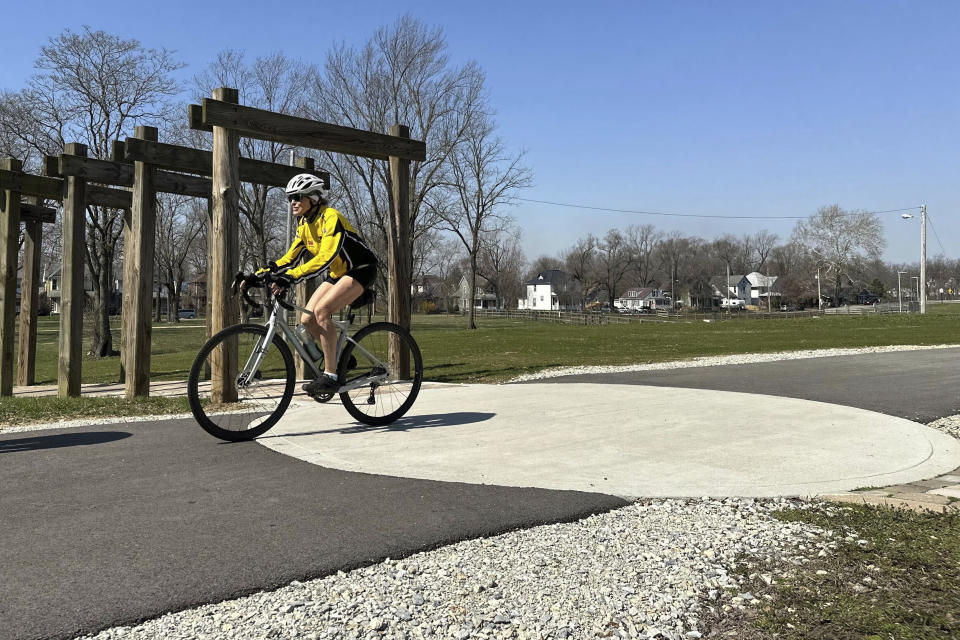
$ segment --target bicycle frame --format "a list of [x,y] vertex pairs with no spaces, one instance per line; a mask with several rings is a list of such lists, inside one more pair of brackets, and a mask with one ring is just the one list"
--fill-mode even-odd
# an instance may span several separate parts
[[[319,377],[322,373],[299,339],[280,313],[281,308],[299,311],[314,316],[313,312],[295,304],[285,303],[273,296],[270,312],[265,324],[268,333],[252,352],[243,368],[237,375],[237,385],[242,388],[252,382],[275,335],[279,331],[309,367],[314,378]],[[372,363],[382,367],[385,372],[389,370],[389,365],[377,358],[361,345],[357,343],[346,333],[350,325],[350,309],[348,305],[348,320],[331,320],[338,329],[338,335],[336,352],[338,362],[347,340],[355,345],[355,349]],[[365,376],[340,387],[337,392],[342,393],[373,384],[380,383],[388,378],[388,373],[374,376]]]

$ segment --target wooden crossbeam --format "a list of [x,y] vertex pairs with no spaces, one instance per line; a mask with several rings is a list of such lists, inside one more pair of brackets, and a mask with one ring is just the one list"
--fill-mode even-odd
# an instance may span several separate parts
[[[134,166],[132,161],[111,161],[61,154],[59,158],[58,175],[81,177],[88,181],[132,187],[134,183]],[[211,183],[209,179],[199,177],[156,170],[154,180],[154,187],[157,191],[204,198],[209,197]],[[115,194],[117,198],[122,198]]]
[[212,133],[214,127],[203,124],[202,108],[201,105],[192,104],[188,106],[188,115],[189,125],[191,129]]
[[85,189],[86,203],[92,206],[99,206],[117,209],[130,209],[132,201],[132,196],[130,191],[105,187],[98,185],[86,185]]
[[38,221],[42,223],[55,223],[56,217],[56,210],[52,208],[26,203],[21,203],[20,208],[20,216],[22,221]]
[[[212,152],[169,144],[142,140],[128,137],[125,143],[125,160],[130,161],[143,161],[160,168],[211,175],[212,171]],[[240,157],[240,181],[280,187],[284,187],[294,175],[305,172],[304,169],[282,164]],[[310,170],[307,172],[322,178],[329,187],[329,172]]]
[[164,171],[154,171],[154,188],[159,192],[170,193],[200,198],[209,198],[211,191],[211,180],[207,178]]
[[56,178],[37,176],[20,172],[0,169],[0,190],[18,191],[21,195],[38,197],[59,200],[63,200],[63,192],[62,181]]
[[393,157],[417,161],[426,160],[425,142],[319,122],[212,99],[203,99],[201,125],[225,127],[244,136],[287,144],[386,160]]
[[130,187],[133,183],[134,171],[133,165],[129,164],[65,154],[60,154],[59,159],[59,175],[80,177],[90,182],[96,182]]

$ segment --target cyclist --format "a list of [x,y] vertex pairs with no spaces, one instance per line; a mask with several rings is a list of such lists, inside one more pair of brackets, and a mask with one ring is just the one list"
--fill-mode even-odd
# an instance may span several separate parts
[[325,371],[316,379],[303,385],[303,390],[311,395],[336,391],[339,386],[336,371],[336,351],[337,331],[331,320],[333,315],[355,300],[374,283],[377,272],[377,258],[343,214],[328,205],[328,190],[322,179],[310,174],[298,174],[289,181],[285,190],[298,224],[296,237],[286,254],[255,273],[261,275],[269,271],[273,276],[272,293],[279,296],[294,283],[321,277],[321,283],[305,306],[315,315],[302,314],[301,322],[322,347]]

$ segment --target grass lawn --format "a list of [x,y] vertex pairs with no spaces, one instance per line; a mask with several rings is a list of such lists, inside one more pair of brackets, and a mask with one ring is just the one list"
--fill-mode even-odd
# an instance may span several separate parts
[[[420,346],[425,362],[425,379],[446,382],[498,382],[549,367],[579,365],[619,365],[674,360],[703,356],[838,347],[854,347],[908,344],[935,344],[960,342],[960,304],[930,304],[928,315],[840,316],[682,323],[636,322],[628,324],[574,326],[520,320],[477,318],[477,331],[464,330],[465,322],[460,316],[414,315],[412,331]],[[185,380],[193,359],[206,337],[203,319],[154,325],[151,364],[153,380]],[[39,320],[36,377],[37,384],[56,384],[58,319],[49,316]],[[96,359],[84,357],[82,379],[83,383],[108,383],[120,380],[119,357]],[[119,317],[112,319],[114,348],[120,349]],[[88,326],[85,347],[90,341]]]

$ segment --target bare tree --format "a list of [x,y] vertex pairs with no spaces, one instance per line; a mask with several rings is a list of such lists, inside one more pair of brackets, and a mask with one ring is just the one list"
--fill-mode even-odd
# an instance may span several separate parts
[[805,220],[798,221],[794,229],[794,238],[808,250],[816,256],[829,271],[834,279],[835,300],[839,301],[844,281],[849,280],[851,272],[867,258],[881,253],[885,245],[881,223],[876,215],[868,212],[847,212],[835,204],[820,208],[816,214]]
[[535,278],[540,273],[550,270],[560,270],[564,269],[565,259],[546,255],[540,255],[532,262],[526,272],[527,279]]
[[[679,289],[683,279],[683,271],[686,263],[693,253],[693,242],[688,238],[682,236],[677,232],[673,232],[659,243],[657,251],[660,259],[661,269],[664,273],[675,305],[679,298]],[[661,289],[667,289],[661,283]]]
[[711,243],[711,250],[724,265],[726,269],[726,282],[723,297],[730,298],[730,289],[735,283],[730,281],[731,275],[736,273],[743,257],[743,245],[739,242],[730,234],[725,234]]
[[[208,97],[213,89],[224,86],[237,88],[241,104],[284,114],[301,114],[307,110],[308,92],[315,86],[319,73],[314,65],[290,59],[280,53],[262,56],[248,63],[242,51],[228,49],[220,52],[214,62],[194,77],[193,86],[198,97]],[[262,266],[285,250],[289,243],[286,236],[288,204],[282,190],[259,184],[244,183],[239,194],[241,221],[241,264],[249,267]],[[293,146],[241,136],[240,151],[243,157],[284,164],[288,163]]]
[[165,194],[157,200],[156,246],[157,280],[166,287],[168,294],[167,314],[169,320],[179,321],[178,314],[183,285],[189,273],[189,258],[199,235],[204,226],[206,215],[206,206],[183,196]]
[[454,151],[450,164],[450,181],[447,185],[452,195],[448,203],[437,208],[435,213],[445,226],[461,240],[469,259],[467,329],[475,329],[474,304],[479,253],[483,234],[492,232],[503,225],[505,221],[501,213],[503,207],[512,203],[517,191],[531,183],[531,172],[520,164],[523,154],[508,156],[502,140],[494,135],[494,126],[490,120],[477,118],[468,136]]
[[761,271],[766,265],[771,252],[778,242],[778,236],[766,230],[762,230],[752,234],[749,238],[749,245],[752,251],[753,261],[753,271]]
[[646,286],[651,285],[656,263],[655,249],[662,236],[650,223],[642,226],[632,225],[626,229],[626,240],[630,247],[635,259],[635,271],[638,285]]
[[498,308],[513,308],[521,293],[523,272],[526,262],[521,245],[522,231],[509,221],[504,226],[482,235],[478,261],[478,273],[494,287],[498,300]]
[[567,301],[567,304],[574,303],[582,308],[590,291],[597,286],[595,264],[597,253],[597,240],[591,233],[585,238],[579,239],[565,254],[564,263],[567,271],[576,285],[574,300]]
[[598,286],[606,291],[609,305],[612,309],[615,300],[622,291],[630,274],[636,266],[637,257],[628,239],[617,229],[611,229],[596,245],[594,260],[594,280]]
[[[0,115],[0,128],[6,136],[13,135],[36,156],[59,153],[66,142],[83,142],[93,158],[110,158],[112,141],[132,134],[136,125],[146,123],[157,125],[169,120],[172,97],[179,91],[172,74],[181,66],[166,49],[147,49],[137,42],[84,27],[79,34],[66,30],[43,46],[34,66],[39,70],[29,81],[27,87],[15,95],[5,94]],[[90,353],[98,358],[114,354],[109,321],[109,305],[112,298],[114,257],[123,228],[121,211],[99,207],[87,207],[86,261],[94,280],[94,330]]]
[[437,277],[438,287],[437,296],[439,300],[438,309],[448,313],[451,309],[450,301],[456,296],[462,273],[460,266],[463,257],[462,252],[463,248],[458,239],[452,238],[447,235],[434,232],[430,239],[418,246],[426,249],[420,262],[420,274],[433,276]]
[[[390,26],[379,29],[361,50],[338,44],[327,56],[324,75],[316,83],[316,91],[306,113],[310,117],[356,128],[385,133],[395,124],[408,125],[412,138],[426,141],[426,161],[410,163],[410,247],[398,247],[401,262],[406,255],[406,261],[393,276],[397,280],[391,284],[404,296],[413,274],[412,249],[426,230],[437,226],[437,207],[426,204],[433,192],[449,181],[449,164],[455,148],[465,140],[475,118],[483,117],[485,76],[474,61],[457,67],[450,63],[445,39],[440,28],[430,29],[407,14]],[[339,205],[351,219],[357,222],[365,238],[385,255],[393,206],[390,174],[386,162],[326,152],[325,163],[339,189]]]

